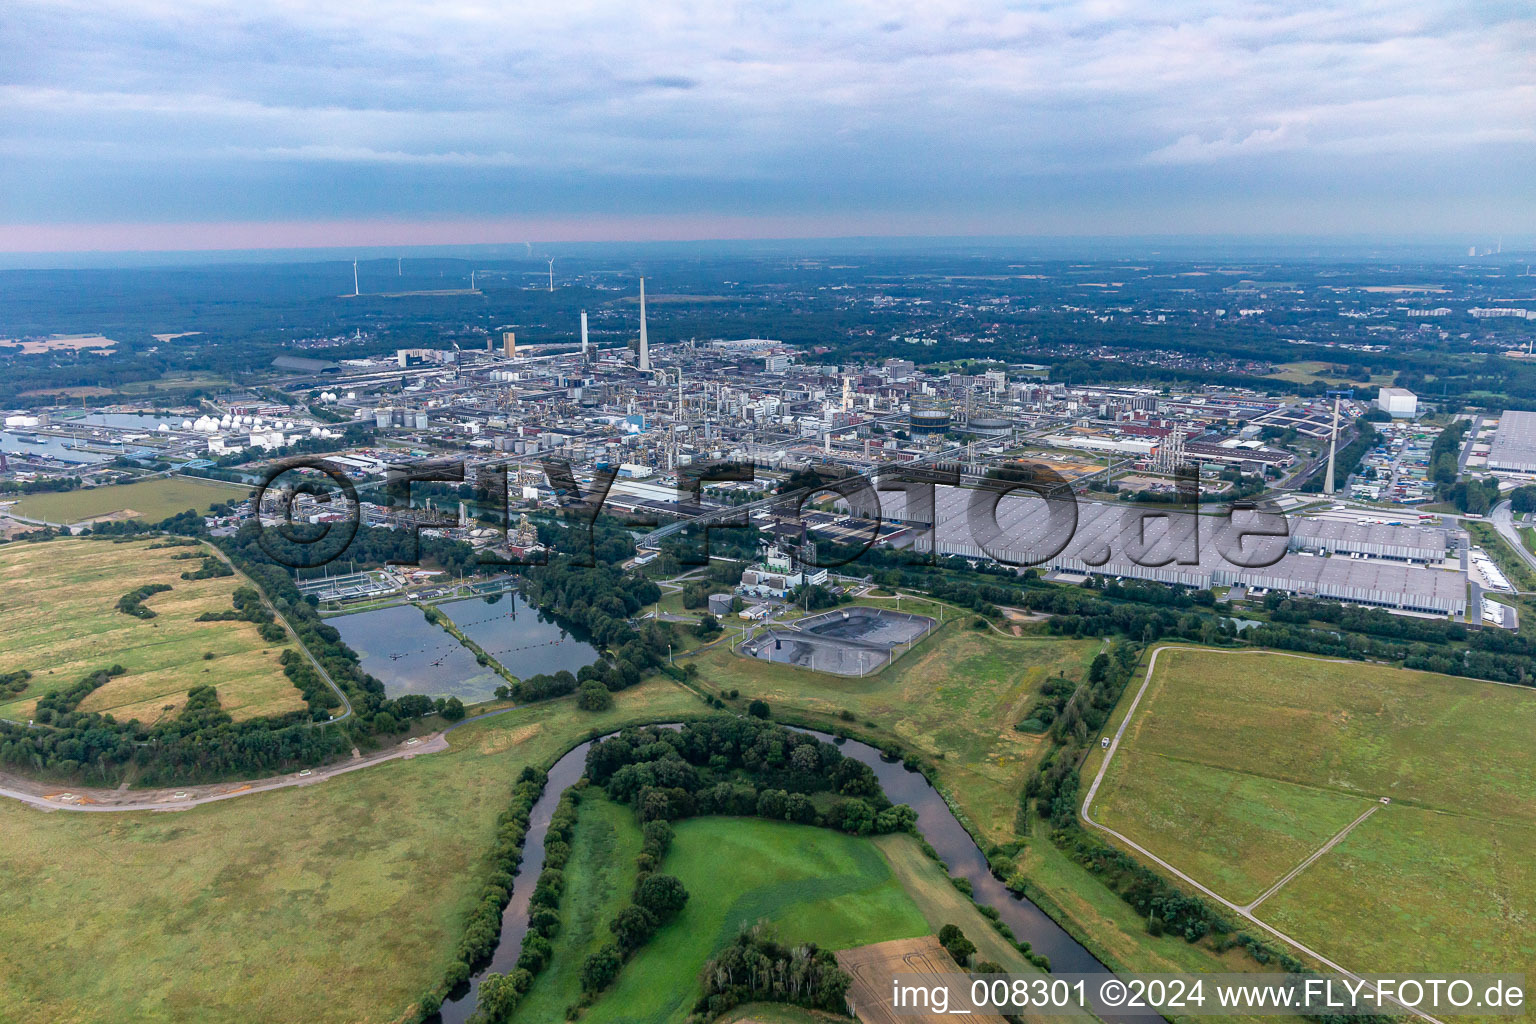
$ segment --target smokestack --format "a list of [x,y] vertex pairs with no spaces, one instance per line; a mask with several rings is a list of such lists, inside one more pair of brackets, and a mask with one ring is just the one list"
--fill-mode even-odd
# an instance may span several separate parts
[[638,368],[643,372],[649,372],[651,368],[648,351],[648,344],[646,318],[644,277],[640,281],[639,301],[640,305],[639,356]]
[[1339,422],[1339,396],[1335,395],[1332,423],[1332,428],[1326,477],[1324,485],[1324,493],[1330,495],[1335,494],[1335,467]]
[[588,357],[588,319],[586,311],[581,311],[580,318],[581,355],[584,360]]
[[354,296],[359,296],[359,292],[357,262],[356,260],[353,261],[354,277]]

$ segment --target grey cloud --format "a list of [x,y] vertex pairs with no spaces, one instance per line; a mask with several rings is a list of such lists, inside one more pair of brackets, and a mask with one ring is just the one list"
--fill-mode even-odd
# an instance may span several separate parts
[[[1516,220],[1536,214],[1536,11],[1517,3],[1361,0],[1230,5],[1209,0],[1075,0],[1028,4],[923,0],[869,3],[804,0],[581,5],[375,2],[325,6],[294,0],[252,5],[214,0],[11,0],[0,13],[0,39],[18,59],[0,71],[2,216],[19,223],[111,214],[135,190],[163,191],[139,200],[191,220],[219,218],[217,180],[262,180],[279,164],[284,187],[268,201],[272,216],[323,215],[340,167],[366,176],[410,172],[410,188],[377,195],[377,217],[476,211],[462,174],[486,175],[483,194],[521,196],[537,186],[541,203],[575,215],[621,202],[630,181],[648,204],[723,203],[725,212],[839,208],[851,215],[957,202],[979,219],[1018,200],[993,198],[1010,191],[1052,196],[1061,222],[1101,215],[1106,196],[1134,193],[1173,230],[1195,200],[1191,174],[1229,206],[1293,204],[1302,184],[1371,205],[1402,161],[1448,168],[1415,199],[1433,207],[1473,188],[1458,162],[1521,185],[1506,207]],[[1324,181],[1297,169],[1321,166],[1333,175]]]

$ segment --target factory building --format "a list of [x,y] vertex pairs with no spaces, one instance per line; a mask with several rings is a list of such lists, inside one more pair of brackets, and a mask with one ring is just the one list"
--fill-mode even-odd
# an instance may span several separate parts
[[[1057,502],[1055,523],[1039,497],[1022,490],[994,505],[984,488],[938,487],[933,515],[939,529],[926,532],[928,523],[907,518],[905,491],[881,491],[879,497],[883,521],[921,529],[914,543],[915,550],[975,558],[992,558],[1075,574],[1122,577],[1191,587],[1240,586],[1430,614],[1465,614],[1467,604],[1466,579],[1461,573],[1425,566],[1443,559],[1448,542],[1445,530],[1289,520],[1289,531],[1278,534],[1276,516],[1241,511],[1228,518],[1095,502]],[[1342,558],[1306,553],[1308,547],[1341,553]]]
[[1415,418],[1418,410],[1418,400],[1416,395],[1407,389],[1392,387],[1382,387],[1379,392],[1376,401],[1377,408],[1395,418]]
[[1290,550],[1294,552],[1312,552],[1322,554],[1349,554],[1414,563],[1436,563],[1445,558],[1451,540],[1444,529],[1412,526],[1396,526],[1310,519],[1291,520]]
[[1521,472],[1536,472],[1536,412],[1520,411],[1506,411],[1499,417],[1499,424],[1489,451],[1487,462],[1488,469]]

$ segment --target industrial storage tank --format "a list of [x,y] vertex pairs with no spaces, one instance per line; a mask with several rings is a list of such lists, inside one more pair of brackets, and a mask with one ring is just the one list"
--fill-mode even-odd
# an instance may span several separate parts
[[1000,418],[971,418],[965,428],[968,432],[978,436],[991,437],[1007,437],[1012,433],[1013,425],[1011,420]]
[[915,435],[922,434],[941,434],[947,432],[951,426],[951,416],[949,412],[940,410],[915,411],[910,414],[909,423],[911,433]]

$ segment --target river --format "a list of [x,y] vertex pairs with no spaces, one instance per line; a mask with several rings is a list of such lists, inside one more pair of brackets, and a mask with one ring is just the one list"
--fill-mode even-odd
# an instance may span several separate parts
[[[1111,973],[1108,968],[1035,904],[1015,894],[992,875],[984,854],[922,773],[908,769],[899,761],[887,761],[876,748],[856,740],[839,740],[827,733],[800,729],[838,746],[843,754],[871,766],[890,801],[908,804],[917,814],[918,832],[935,848],[951,875],[970,880],[977,902],[995,908],[1016,937],[1050,958],[1052,971],[1070,973]],[[544,841],[551,818],[561,793],[582,776],[589,741],[568,752],[550,769],[548,784],[533,808],[517,882],[504,914],[500,942],[488,965],[473,976],[466,990],[444,1002],[440,1012],[444,1024],[463,1024],[474,1011],[480,982],[488,972],[506,973],[514,968],[527,927],[529,900],[544,860]],[[1143,1024],[1154,1018],[1118,1016],[1098,1006],[1094,1013],[1109,1024]]]

